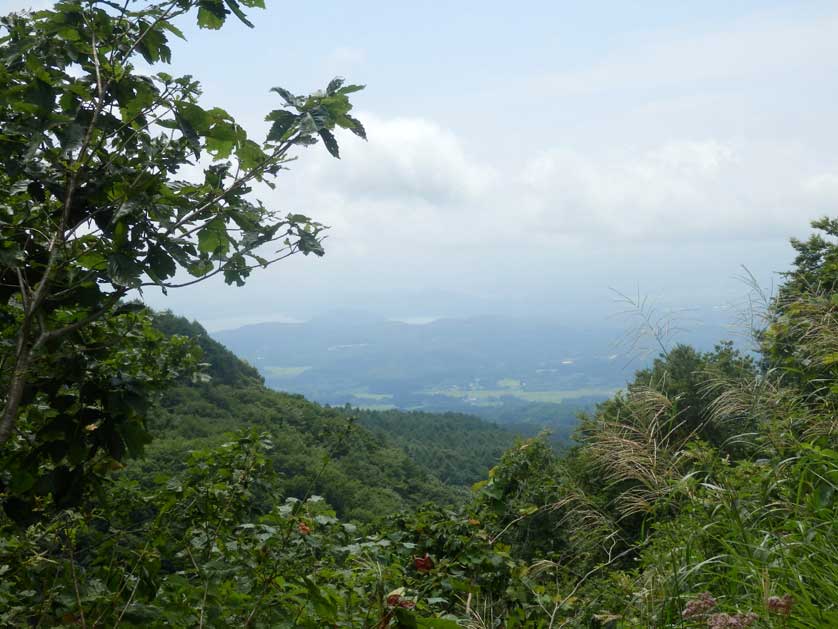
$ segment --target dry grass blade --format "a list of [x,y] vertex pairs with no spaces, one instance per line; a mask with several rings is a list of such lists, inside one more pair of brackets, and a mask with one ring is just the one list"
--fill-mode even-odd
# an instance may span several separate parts
[[632,485],[620,495],[617,501],[619,510],[623,517],[638,513],[651,511],[659,500],[669,495],[678,481],[684,477],[682,470],[683,446],[694,434],[682,435],[683,422],[679,420],[673,401],[659,391],[645,387],[637,387],[630,390],[615,419],[600,421],[588,441],[591,451],[605,477],[615,484],[626,483]]

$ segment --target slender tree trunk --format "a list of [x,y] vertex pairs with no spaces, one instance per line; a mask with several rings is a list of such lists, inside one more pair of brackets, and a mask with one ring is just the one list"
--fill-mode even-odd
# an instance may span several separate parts
[[17,355],[11,380],[7,389],[6,398],[0,423],[0,444],[4,443],[10,439],[13,432],[20,404],[26,384],[32,357],[32,349],[25,347],[25,336],[27,331],[22,327],[20,332],[23,336],[23,346]]

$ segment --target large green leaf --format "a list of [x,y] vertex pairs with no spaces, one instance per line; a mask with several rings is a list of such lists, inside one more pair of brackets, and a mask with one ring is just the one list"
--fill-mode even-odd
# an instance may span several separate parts
[[329,130],[325,129],[320,129],[319,134],[323,141],[327,149],[332,156],[339,159],[340,157],[339,152],[339,148],[336,140],[333,134]]
[[110,277],[115,284],[129,287],[138,286],[140,282],[141,267],[130,257],[122,253],[114,253],[108,256],[107,263],[107,270]]
[[290,111],[280,109],[272,111],[265,119],[273,122],[271,127],[267,136],[267,141],[279,142],[287,139],[290,131],[295,127],[298,117]]
[[224,219],[217,217],[207,223],[198,233],[198,248],[200,252],[209,254],[214,253],[225,253],[229,246],[229,238]]
[[199,8],[197,19],[198,25],[202,28],[206,28],[216,30],[222,27],[228,14],[228,10],[226,9],[222,0],[199,0],[198,4]]

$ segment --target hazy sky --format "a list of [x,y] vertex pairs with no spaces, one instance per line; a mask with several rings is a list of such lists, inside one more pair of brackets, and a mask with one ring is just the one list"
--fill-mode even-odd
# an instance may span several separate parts
[[[734,278],[745,264],[765,283],[791,260],[788,236],[806,236],[810,219],[838,211],[838,78],[838,2],[704,1],[700,2],[319,2],[270,2],[267,11],[251,10],[254,31],[233,22],[219,33],[188,28],[189,43],[174,45],[175,72],[192,74],[204,83],[206,104],[223,106],[252,129],[262,129],[264,113],[280,104],[268,88],[279,84],[301,93],[322,87],[336,74],[369,86],[354,101],[370,137],[367,144],[347,133],[340,137],[343,160],[331,160],[321,146],[310,148],[264,199],[278,209],[304,212],[331,226],[325,259],[298,258],[255,275],[244,289],[211,284],[171,292],[168,298],[148,291],[147,302],[199,319],[211,328],[287,316],[301,318],[334,308],[366,308],[392,317],[538,312],[585,319],[604,317],[613,309],[609,287],[646,293],[674,306],[720,306],[740,299],[747,289]],[[21,2],[0,2],[0,9],[18,8]]]

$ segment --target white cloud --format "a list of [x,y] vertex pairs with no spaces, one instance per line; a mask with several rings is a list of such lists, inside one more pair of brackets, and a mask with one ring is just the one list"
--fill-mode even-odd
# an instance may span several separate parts
[[742,140],[679,140],[645,148],[624,148],[601,151],[545,147],[514,168],[495,162],[491,156],[472,154],[466,142],[429,120],[403,118],[391,120],[362,116],[369,124],[369,144],[360,144],[348,135],[341,139],[344,158],[340,163],[310,152],[289,176],[295,183],[292,199],[305,204],[305,210],[333,227],[331,244],[362,254],[380,250],[382,243],[390,243],[402,257],[419,256],[448,247],[498,246],[526,242],[533,246],[555,247],[572,241],[579,245],[605,240],[641,243],[782,239],[806,229],[807,221],[821,214],[830,199],[838,205],[838,175],[811,170],[812,159],[798,146]]
[[452,133],[432,122],[418,118],[383,119],[361,114],[370,142],[364,145],[346,133],[341,145],[342,159],[339,163],[319,155],[310,169],[324,187],[332,187],[353,198],[368,201],[400,199],[426,205],[430,208],[469,202],[484,193],[492,178],[491,168],[479,164],[465,153],[461,141]]

